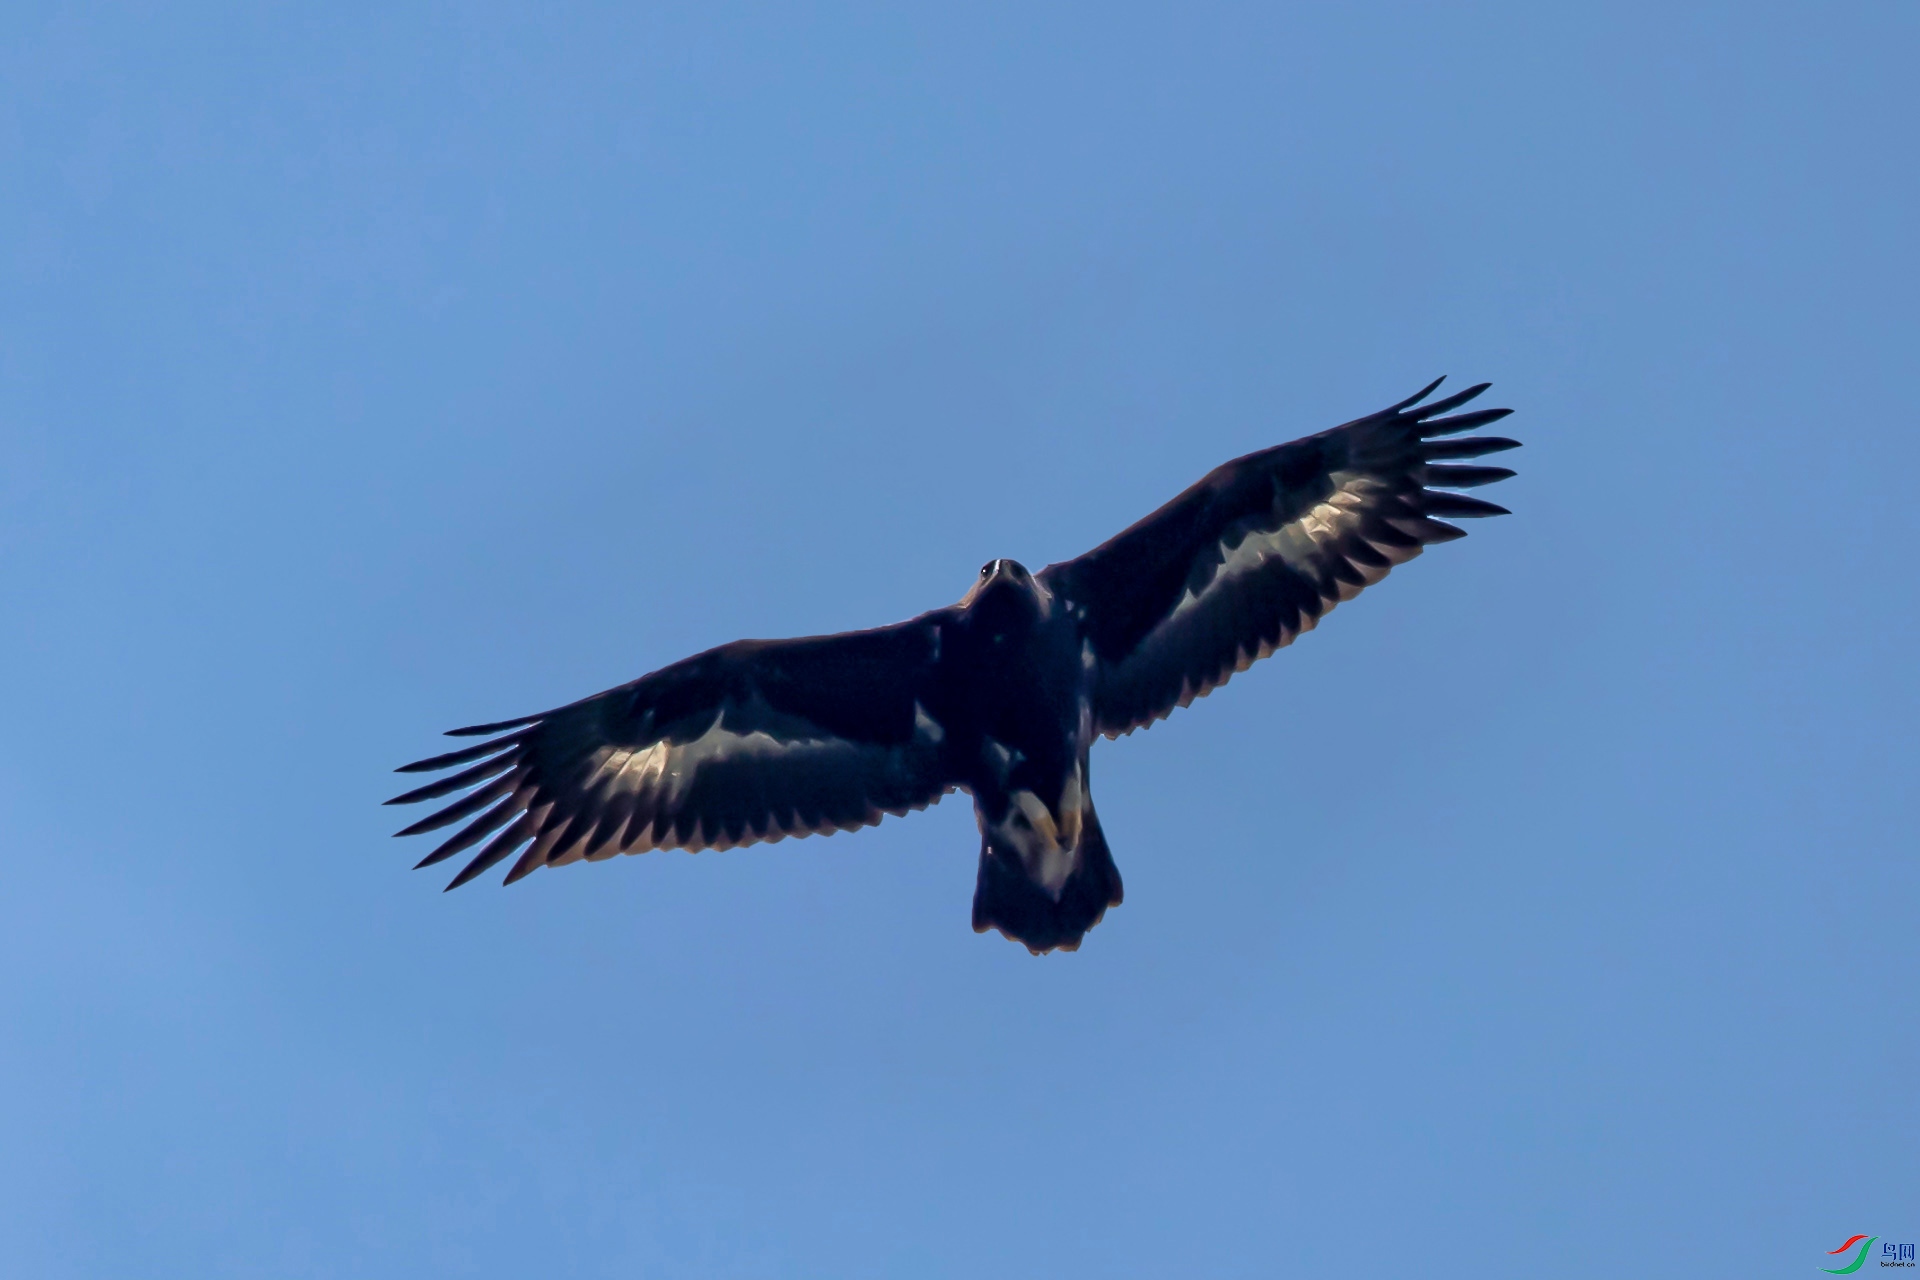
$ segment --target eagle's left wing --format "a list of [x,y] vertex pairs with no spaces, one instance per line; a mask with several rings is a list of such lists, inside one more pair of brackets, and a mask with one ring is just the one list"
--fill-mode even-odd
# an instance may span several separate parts
[[1437,518],[1506,515],[1503,507],[1445,490],[1487,484],[1513,475],[1507,468],[1445,463],[1514,447],[1519,442],[1501,437],[1437,440],[1504,418],[1510,410],[1494,409],[1440,417],[1484,392],[1484,383],[1425,406],[1414,407],[1439,385],[1438,380],[1416,396],[1368,417],[1224,464],[1150,516],[1083,556],[1043,569],[1040,579],[1079,616],[1096,664],[1093,706],[1096,729],[1112,738],[1189,704],[1315,625],[1319,618],[1431,544],[1463,536],[1463,531]]
[[397,833],[403,837],[465,823],[418,865],[426,866],[482,846],[447,888],[457,887],[526,846],[505,879],[510,883],[540,867],[662,848],[719,848],[862,827],[934,803],[958,782],[941,746],[945,734],[931,714],[944,610],[900,624],[866,631],[788,640],[734,642],[689,658],[617,688],[538,716],[453,731],[456,736],[496,735],[488,742],[404,766],[402,773],[469,767],[390,800],[397,805],[439,799],[470,787],[470,793]]

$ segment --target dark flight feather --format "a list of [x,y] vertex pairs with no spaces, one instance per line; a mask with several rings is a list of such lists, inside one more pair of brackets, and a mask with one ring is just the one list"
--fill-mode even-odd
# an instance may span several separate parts
[[1436,491],[1427,493],[1424,500],[1424,509],[1429,514],[1453,518],[1478,518],[1511,514],[1507,508],[1469,496]]
[[[444,842],[415,865],[415,870],[436,864],[462,852],[483,840],[511,820],[524,806],[524,796],[510,794]],[[470,798],[415,825],[427,831],[436,828],[450,810],[466,808],[474,798]],[[487,789],[487,802],[491,799],[519,779],[511,777]],[[450,820],[456,821],[465,813],[460,813]]]
[[1454,440],[1428,440],[1420,446],[1420,454],[1429,462],[1478,457],[1486,454],[1520,447],[1519,441],[1503,437],[1470,437]]
[[[508,777],[474,791],[466,796],[395,833],[402,837],[426,833],[458,822],[508,794],[516,786],[516,779]],[[401,802],[410,803],[416,802],[400,797]]]
[[403,805],[436,798],[478,783],[511,767],[518,759],[518,752],[509,752],[461,772],[422,786],[385,802],[389,805]]
[[1452,488],[1467,488],[1476,487],[1514,477],[1516,473],[1510,469],[1502,467],[1447,465],[1430,464],[1427,469],[1427,482],[1431,485]]
[[[541,718],[537,716],[529,716],[506,721],[462,727],[446,731],[444,736],[463,737],[491,735],[509,729],[531,724]],[[404,766],[402,771],[420,766]]]
[[[520,739],[519,734],[403,765],[394,771],[403,773],[426,772],[447,768],[501,752],[516,744]],[[389,804],[398,802],[388,800]]]

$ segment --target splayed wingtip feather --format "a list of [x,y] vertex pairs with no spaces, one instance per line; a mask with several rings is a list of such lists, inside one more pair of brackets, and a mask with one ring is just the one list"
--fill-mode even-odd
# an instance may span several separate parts
[[1447,375],[1441,375],[1415,394],[1393,406],[1388,412],[1397,413],[1417,404],[1441,385],[1446,379]]
[[444,731],[444,736],[457,737],[467,737],[487,735],[531,724],[543,718],[545,712],[505,721],[474,725]]
[[1490,388],[1491,382],[1481,382],[1427,405],[1420,405],[1411,415],[1423,421],[1440,416],[1476,398]]

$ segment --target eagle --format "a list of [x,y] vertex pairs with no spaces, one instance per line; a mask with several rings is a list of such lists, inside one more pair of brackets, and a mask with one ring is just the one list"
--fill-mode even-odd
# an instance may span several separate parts
[[513,856],[504,884],[543,868],[659,849],[714,850],[864,827],[929,806],[959,788],[972,796],[981,842],[971,923],[977,933],[993,928],[1035,953],[1075,950],[1124,891],[1092,798],[1089,762],[1095,737],[1117,738],[1168,716],[1314,627],[1322,616],[1432,545],[1464,536],[1448,519],[1508,515],[1506,508],[1455,491],[1510,478],[1509,468],[1457,463],[1518,446],[1513,438],[1459,435],[1508,416],[1507,408],[1452,413],[1487,390],[1486,382],[1426,404],[1439,379],[1413,397],[1346,424],[1224,463],[1154,512],[1088,553],[1033,573],[1011,558],[990,560],[957,603],[891,626],[808,638],[733,641],[552,711],[448,731],[487,740],[400,767],[403,774],[456,770],[387,802],[404,805],[466,793],[396,835],[459,828],[416,864],[426,868],[478,848],[446,888],[459,887]]

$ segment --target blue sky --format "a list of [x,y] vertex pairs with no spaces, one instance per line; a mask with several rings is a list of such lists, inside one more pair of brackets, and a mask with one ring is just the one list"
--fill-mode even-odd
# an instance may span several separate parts
[[[49,5],[9,6],[0,37],[0,803],[9,868],[0,913],[0,1249],[22,1276],[770,1276],[1805,1275],[1844,1238],[1910,1224],[1920,1166],[1915,610],[1916,13],[1910,5],[520,6]],[[977,840],[964,802],[857,834],[698,857],[662,853],[441,894],[378,804],[445,727],[553,706],[724,640],[876,626],[958,598],[988,556],[1039,565],[1084,551],[1226,458],[1369,412],[1443,373],[1492,381],[1526,447],[1497,497],[1517,512],[1421,559],[1210,700],[1094,755],[1094,789],[1129,894],[1078,954],[1041,958],[967,927]]]

